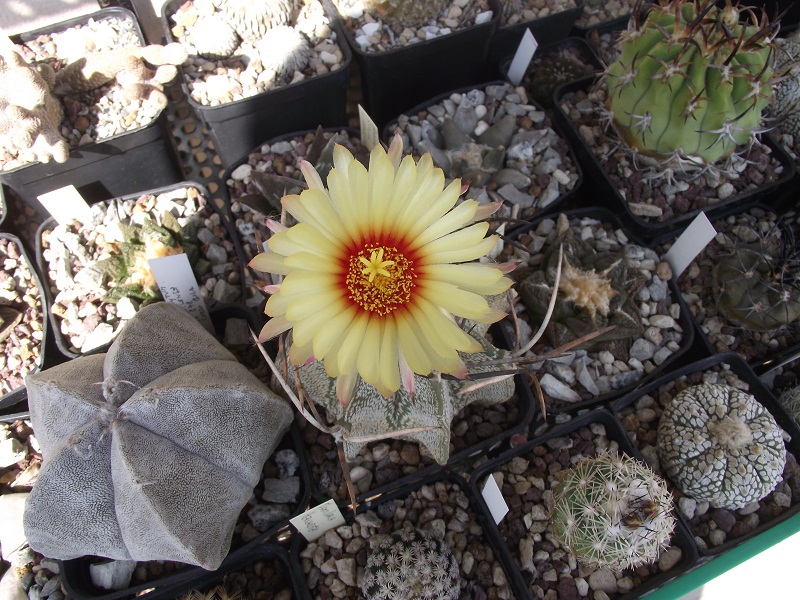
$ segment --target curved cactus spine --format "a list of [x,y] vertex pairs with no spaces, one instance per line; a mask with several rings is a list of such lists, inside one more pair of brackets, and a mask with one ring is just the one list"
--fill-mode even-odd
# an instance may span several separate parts
[[584,563],[612,568],[617,570],[654,562],[663,548],[667,546],[676,522],[672,514],[672,498],[663,480],[644,464],[630,457],[612,452],[583,460],[565,474],[554,490],[553,531],[558,541]]
[[[712,164],[731,155],[736,147],[749,144],[761,129],[762,111],[773,102],[774,32],[763,11],[759,18],[752,9],[733,6],[730,0],[721,9],[711,0],[661,0],[658,5],[653,6],[642,23],[638,23],[621,37],[621,55],[605,72],[608,91],[607,106],[612,113],[614,126],[627,144],[643,154],[664,160],[675,159],[700,165]],[[739,21],[744,16],[750,23]]]

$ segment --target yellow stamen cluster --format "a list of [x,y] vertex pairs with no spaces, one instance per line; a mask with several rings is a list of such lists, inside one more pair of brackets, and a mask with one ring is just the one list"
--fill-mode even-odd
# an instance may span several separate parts
[[415,273],[412,263],[394,247],[367,245],[350,259],[345,281],[349,299],[364,310],[377,315],[384,316],[409,303],[414,285]]

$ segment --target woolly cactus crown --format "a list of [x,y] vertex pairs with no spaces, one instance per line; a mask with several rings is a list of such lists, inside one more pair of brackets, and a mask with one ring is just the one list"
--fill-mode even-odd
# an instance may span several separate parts
[[42,450],[43,464],[36,483],[26,503],[24,526],[31,548],[51,558],[70,559],[89,554],[127,560],[174,560],[215,570],[228,552],[237,517],[251,496],[265,462],[291,423],[292,410],[242,365],[184,309],[161,301],[141,309],[114,341],[106,354],[87,355],[26,378],[32,423]]
[[[637,23],[621,37],[619,58],[607,68],[608,104],[616,129],[627,144],[643,154],[661,159],[674,159],[695,164],[712,164],[730,155],[736,147],[750,142],[759,130],[762,112],[773,101],[772,66],[774,59],[773,31],[765,16],[758,18],[752,10],[733,6],[729,0],[720,8],[711,0],[660,0],[659,4],[651,7],[643,23]],[[751,23],[739,22],[743,16]]]

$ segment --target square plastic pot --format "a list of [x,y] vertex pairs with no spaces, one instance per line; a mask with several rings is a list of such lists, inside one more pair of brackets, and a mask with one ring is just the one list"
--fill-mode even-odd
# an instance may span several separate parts
[[[52,160],[46,163],[37,162],[6,171],[0,170],[0,180],[14,190],[24,201],[44,216],[50,215],[39,201],[37,196],[73,184],[87,202],[91,203],[149,188],[165,186],[183,180],[183,175],[174,141],[169,130],[166,112],[162,111],[152,124],[72,149],[66,163],[58,163]],[[134,13],[120,8],[107,8],[93,14],[74,18],[61,23],[11,37],[14,42],[20,43],[34,39],[41,34],[61,31],[75,25],[85,23],[90,19],[127,18],[134,22],[141,44],[146,45]]]
[[[22,264],[30,274],[31,281],[38,289],[38,294],[40,302],[38,321],[42,335],[42,339],[37,341],[30,337],[30,332],[26,334],[16,333],[21,338],[29,338],[32,344],[38,346],[39,356],[29,372],[30,375],[52,364],[48,364],[50,353],[46,350],[49,333],[48,329],[48,305],[45,291],[35,264],[29,257],[20,239],[12,234],[0,231],[0,240],[16,247],[19,253],[19,258],[18,262]],[[25,386],[22,385],[0,395],[0,417],[12,415],[27,410]],[[30,324],[25,322],[24,316],[20,324]],[[5,340],[2,341],[4,349]],[[14,335],[13,329],[10,335]]]
[[588,77],[560,86],[555,92],[556,108],[555,118],[569,140],[584,170],[588,186],[597,191],[593,196],[593,204],[600,204],[620,214],[633,233],[646,242],[671,233],[678,235],[702,211],[711,219],[734,207],[741,206],[758,201],[768,202],[782,186],[791,180],[795,171],[794,162],[781,146],[768,134],[762,134],[762,141],[770,150],[772,155],[781,165],[783,173],[774,181],[731,196],[724,200],[660,221],[646,219],[633,213],[628,203],[612,180],[599,159],[585,141],[577,126],[561,106],[561,100],[565,95],[573,92],[589,90],[596,82],[596,77]]
[[[668,393],[668,389],[662,389],[682,378],[686,378],[684,385],[704,381],[712,373],[720,374],[718,378],[724,382],[727,371],[749,386],[748,391],[774,418],[780,428],[788,434],[788,440],[784,438],[787,454],[792,454],[795,469],[800,452],[800,429],[767,388],[755,375],[751,369],[735,353],[723,353],[703,359],[685,366],[632,392],[614,403],[613,410],[638,449],[653,445],[648,438],[645,443],[636,432],[643,432],[645,427],[650,431],[658,426],[656,420],[648,421],[646,427],[640,417],[643,413],[637,412],[637,402],[646,396],[655,401],[649,405],[659,410],[668,399],[661,400],[661,394]],[[758,502],[759,523],[754,526],[746,523],[746,517],[737,510],[726,511],[736,517],[735,523],[729,527],[723,542],[715,546],[704,541],[707,547],[699,546],[700,558],[720,556],[742,543],[761,535],[770,529],[784,527],[788,519],[800,513],[800,501],[796,498],[790,498],[791,506],[781,508],[775,501],[772,492]],[[708,523],[718,509],[711,508],[703,515],[696,515],[686,521],[692,535],[697,537],[709,535]],[[784,481],[791,486],[787,478],[799,479],[793,474],[785,475],[778,486]],[[676,489],[668,477],[665,478],[674,494]],[[661,415],[655,409],[655,420]],[[637,415],[635,421],[631,415]]]
[[[502,75],[499,68],[506,59],[513,57],[526,30],[530,30],[539,46],[537,54],[546,46],[559,42],[568,37],[577,19],[583,11],[584,0],[576,0],[576,6],[563,10],[556,4],[554,8],[557,12],[529,21],[506,25],[500,24],[491,39],[489,50],[489,64],[493,76]],[[503,11],[509,10],[508,5],[504,4]]]
[[[551,43],[538,48],[519,85],[524,86],[530,95],[547,109],[553,107],[553,93],[558,86],[566,80],[559,83],[553,81],[541,88],[541,82],[534,79],[533,74],[534,66],[541,61],[545,61],[548,57],[564,53],[574,56],[577,61],[586,65],[588,70],[584,75],[602,72],[603,66],[594,48],[583,38],[572,36]],[[501,61],[499,69],[503,79],[509,82],[508,71],[513,59],[513,54]],[[547,97],[547,103],[542,99]],[[556,87],[550,88],[551,83]]]
[[[198,116],[206,125],[223,166],[227,167],[239,161],[257,144],[267,139],[290,132],[322,126],[327,128],[347,123],[346,108],[346,98],[352,54],[345,40],[338,20],[323,2],[331,27],[337,34],[337,43],[342,50],[344,61],[341,68],[323,75],[315,76],[249,97],[216,106],[206,106],[195,101],[192,97],[182,67],[178,67],[181,86],[189,104]],[[168,0],[162,7],[161,19],[168,42],[174,42],[169,17],[182,5],[184,0]]]
[[[574,445],[576,439],[593,449],[592,438],[600,442],[601,437],[607,438],[604,443],[617,443],[619,452],[643,462],[642,457],[634,448],[616,418],[605,409],[599,408],[582,414],[563,424],[555,426],[546,433],[491,460],[480,467],[470,476],[470,487],[475,495],[480,496],[480,506],[490,524],[486,529],[513,567],[511,579],[516,600],[532,600],[538,597],[539,590],[533,591],[534,586],[558,591],[564,583],[565,573],[548,584],[543,577],[543,572],[549,570],[543,562],[536,565],[537,575],[522,570],[522,561],[518,547],[520,538],[525,535],[526,526],[520,512],[524,513],[526,504],[543,505],[543,495],[552,488],[548,481],[549,469],[542,470],[548,456],[555,462],[568,460],[569,466],[574,466],[577,455],[587,455]],[[630,600],[642,597],[689,571],[699,563],[697,549],[680,516],[673,511],[677,523],[669,547],[680,549],[680,557],[671,559],[672,566],[664,571],[657,563],[645,568],[651,570],[640,584],[618,594],[610,593],[609,597]],[[543,481],[544,489],[532,485],[526,492],[520,493],[504,480],[501,490],[507,503],[516,512],[506,515],[499,525],[495,524],[488,507],[480,492],[487,479],[497,472],[506,472],[510,467],[519,478],[528,473],[532,477]],[[535,522],[542,532],[533,534],[533,551],[535,557],[538,544],[552,544],[549,534],[553,530],[548,516],[546,527],[544,521],[531,519],[531,528]],[[632,577],[642,577],[640,569],[626,571]],[[568,568],[568,559],[564,557],[557,560],[564,569]],[[578,578],[579,572],[576,567],[568,578]],[[659,558],[664,559],[665,549]],[[540,543],[535,536],[542,536]],[[548,551],[551,555],[556,549]]]
[[[123,196],[117,199],[125,201],[135,200],[144,195],[157,195],[184,188],[195,188],[201,196],[205,198],[211,214],[220,214],[220,224],[226,232],[227,238],[233,246],[239,265],[239,280],[243,281],[244,262],[240,246],[229,220],[213,199],[211,195],[205,187],[195,182],[186,181],[161,188],[147,190]],[[50,217],[41,223],[36,234],[36,250],[38,267],[45,284],[44,288],[49,308],[54,305],[54,294],[55,282],[50,280],[50,267],[44,256],[43,236],[45,232],[52,231],[57,225],[56,219]],[[50,309],[49,316],[56,345],[63,356],[71,359],[87,354],[106,351],[111,342],[102,345],[83,352],[74,350],[61,328],[62,320]],[[105,202],[109,205],[115,198]],[[213,300],[210,307],[214,307]]]
[[[342,28],[360,70],[362,86],[364,107],[379,129],[383,128],[390,120],[427,99],[450,90],[487,81],[487,63],[489,43],[499,23],[502,7],[500,0],[488,0],[493,14],[491,21],[439,37],[380,53],[367,53],[362,50],[347,27]],[[336,10],[329,0],[322,0],[330,14],[336,14]]]
[[[405,523],[424,531],[429,529],[445,534],[445,541],[454,552],[462,580],[461,597],[477,598],[496,597],[515,597],[491,595],[501,590],[514,593],[508,582],[513,567],[487,533],[488,517],[480,508],[478,499],[460,474],[447,468],[443,468],[425,478],[402,486],[389,493],[378,493],[360,502],[355,514],[347,502],[339,502],[338,506],[346,521],[345,525],[333,529],[331,538],[340,537],[345,541],[341,549],[328,544],[327,533],[314,542],[308,543],[293,527],[292,558],[298,561],[312,598],[327,597],[323,588],[326,572],[321,574],[308,557],[311,552],[322,553],[323,561],[335,556],[336,560],[354,558],[357,565],[363,565],[370,553],[370,540],[372,536],[391,533]],[[362,598],[360,586],[347,583],[344,596]],[[348,550],[358,536],[366,542],[358,551]],[[465,571],[465,565],[470,562],[468,554],[474,559],[470,571]],[[453,539],[462,538],[455,549],[450,542],[451,535]]]
[[[656,365],[650,372],[643,372],[639,378],[595,397],[573,403],[562,401],[552,401],[548,406],[548,414],[567,412],[571,414],[612,401],[640,386],[659,377],[687,359],[692,360],[696,359],[693,347],[695,336],[695,325],[690,312],[673,279],[667,281],[668,290],[667,303],[679,305],[680,315],[675,320],[682,331],[682,335],[679,347],[660,364]],[[592,219],[613,226],[614,230],[622,230],[629,242],[623,246],[636,245],[646,247],[637,237],[626,228],[615,213],[603,208],[585,208],[567,211],[563,213],[569,220]],[[536,229],[544,219],[556,220],[557,214],[548,214],[534,220],[531,224],[520,227],[511,232],[508,237],[517,242],[521,235]],[[576,381],[570,386],[574,389],[580,388],[580,383]],[[644,338],[642,333],[633,340]],[[635,300],[637,307],[641,301]],[[544,246],[540,252],[545,252]],[[524,264],[518,268],[524,268]]]
[[[796,321],[783,328],[777,328],[771,334],[771,341],[789,340],[780,347],[770,348],[763,340],[750,346],[755,352],[740,351],[741,346],[723,339],[722,335],[713,341],[709,336],[710,319],[721,319],[723,329],[720,333],[733,336],[758,334],[741,325],[737,325],[719,312],[699,318],[689,308],[687,312],[696,332],[697,344],[696,359],[714,355],[733,349],[758,375],[781,364],[790,362],[800,355],[800,326]],[[740,206],[735,205],[720,213],[712,220],[712,224],[721,235],[734,239],[736,227],[727,223],[728,218],[762,212],[775,215],[774,222],[781,222],[791,208],[775,208],[756,202]],[[670,281],[682,294],[697,295],[700,308],[709,308],[716,312],[717,296],[713,291],[714,283],[712,278],[710,285],[702,285],[695,281],[691,287],[687,286],[687,281],[682,279],[683,275]],[[701,277],[707,273],[708,263],[714,264],[715,255],[707,256],[708,249],[718,245],[717,240],[712,240],[709,245],[700,252],[684,273],[697,263]],[[665,253],[678,236],[674,232],[654,239],[649,246]],[[796,227],[786,226],[792,231],[800,225],[800,218],[795,214]],[[787,237],[787,247],[792,245],[791,237]],[[756,219],[755,223],[765,223]]]

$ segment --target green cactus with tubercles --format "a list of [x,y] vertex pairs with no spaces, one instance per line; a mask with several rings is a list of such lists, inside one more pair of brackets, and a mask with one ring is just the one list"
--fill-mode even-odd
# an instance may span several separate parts
[[753,331],[774,331],[795,322],[800,316],[800,253],[796,249],[791,236],[776,226],[753,243],[740,243],[733,250],[732,254],[717,262],[713,271],[713,278],[719,312],[734,324]]
[[607,68],[605,80],[608,87],[607,107],[613,115],[614,126],[624,141],[640,153],[662,160],[701,165],[713,164],[731,155],[736,147],[751,143],[761,124],[762,113],[773,101],[774,32],[763,11],[759,18],[752,9],[732,5],[730,0],[720,7],[711,0],[662,0],[648,11],[645,21],[637,20],[620,38],[620,57]]
[[672,498],[664,481],[643,463],[627,456],[612,452],[592,458],[585,458],[564,474],[554,490],[554,502],[552,514],[553,532],[560,543],[585,564],[620,570],[654,562],[663,548],[667,546],[675,526]]

